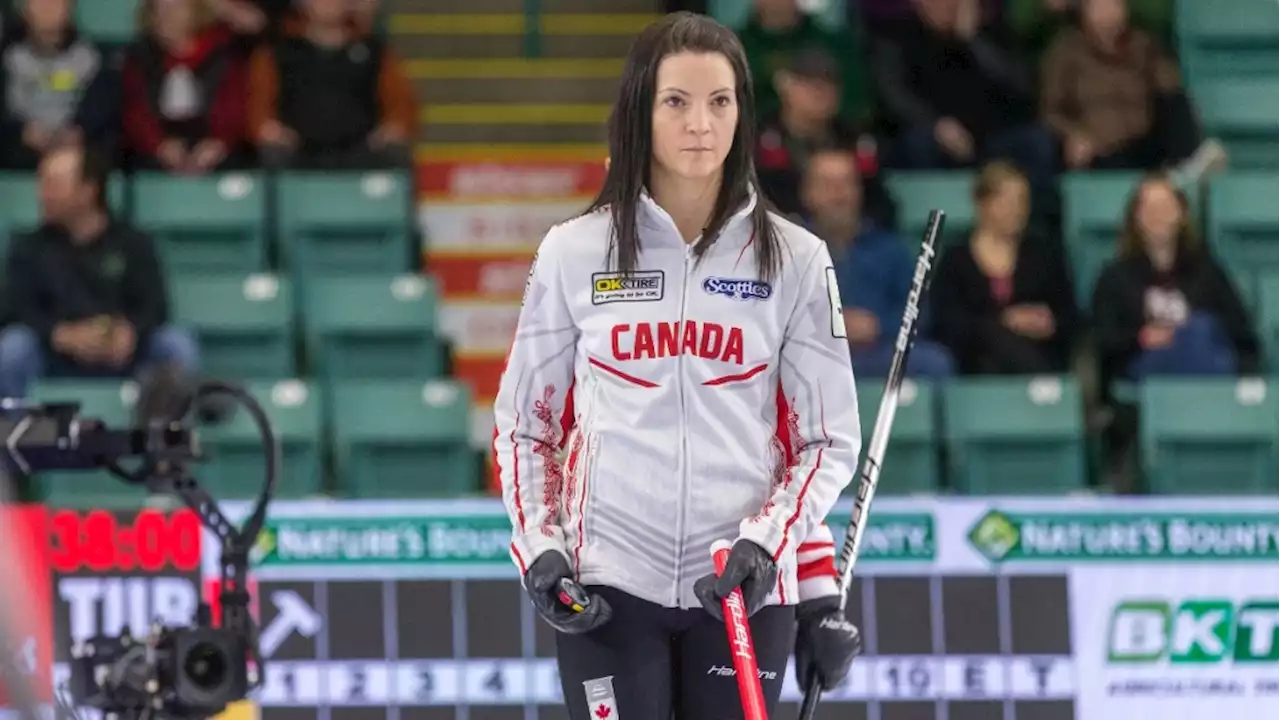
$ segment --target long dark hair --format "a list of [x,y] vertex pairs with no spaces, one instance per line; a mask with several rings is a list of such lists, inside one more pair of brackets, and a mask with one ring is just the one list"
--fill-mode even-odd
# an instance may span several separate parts
[[[744,49],[734,32],[707,16],[686,12],[670,13],[647,27],[634,42],[625,63],[617,97],[608,124],[610,163],[603,186],[584,215],[607,208],[611,216],[609,263],[618,271],[626,275],[637,269],[640,244],[637,221],[638,205],[642,192],[649,186],[652,157],[652,127],[657,69],[664,57],[681,52],[722,54],[734,68],[739,116],[733,142],[724,163],[721,187],[708,225],[693,249],[698,258],[714,243],[730,217],[744,205],[758,184],[753,155],[755,142],[754,93]],[[775,278],[781,266],[781,243],[763,195],[757,192],[756,202],[751,211],[758,279],[767,281]]]

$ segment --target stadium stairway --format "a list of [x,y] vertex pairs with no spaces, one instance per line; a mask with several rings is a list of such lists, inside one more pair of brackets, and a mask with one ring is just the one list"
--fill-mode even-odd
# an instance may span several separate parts
[[599,159],[605,155],[604,125],[631,37],[657,16],[658,0],[473,0],[455,5],[429,0],[391,0],[389,29],[393,44],[405,59],[421,103],[422,135],[418,152],[438,160],[541,159]]

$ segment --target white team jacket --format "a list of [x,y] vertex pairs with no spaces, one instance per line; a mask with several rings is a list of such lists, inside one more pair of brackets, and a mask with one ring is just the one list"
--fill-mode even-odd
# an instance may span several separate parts
[[[642,247],[637,271],[627,280],[605,268],[611,219],[601,211],[554,227],[543,240],[531,270],[516,333],[495,404],[495,463],[513,528],[512,557],[523,572],[539,554],[552,549],[566,554],[583,584],[604,584],[666,607],[698,607],[692,582],[713,569],[708,550],[713,540],[747,538],[766,548],[779,564],[779,581],[770,603],[797,603],[799,582],[806,579],[806,598],[834,591],[830,534],[821,523],[855,473],[861,435],[850,356],[832,263],[824,243],[800,227],[774,215],[782,241],[783,269],[773,284],[758,282],[748,204],[735,215],[701,260],[682,239],[669,215],[646,196],[638,212]],[[775,438],[779,417],[786,419],[790,449]]]

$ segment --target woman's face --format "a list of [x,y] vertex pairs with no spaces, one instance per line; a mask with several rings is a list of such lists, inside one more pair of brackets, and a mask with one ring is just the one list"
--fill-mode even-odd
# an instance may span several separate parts
[[1106,38],[1113,38],[1121,33],[1128,23],[1126,0],[1083,0],[1081,8],[1081,14],[1083,25],[1088,31],[1096,36]]
[[979,210],[981,223],[995,233],[1005,236],[1020,236],[1025,229],[1029,210],[1029,187],[1027,182],[1020,178],[1011,178],[1002,181],[991,195],[982,202]]
[[1149,250],[1166,248],[1175,243],[1178,234],[1184,222],[1183,211],[1176,192],[1168,183],[1161,181],[1153,181],[1145,184],[1140,192],[1135,214],[1136,225],[1145,247]]
[[154,0],[154,21],[157,35],[163,38],[171,39],[187,37],[195,31],[196,13],[195,3],[202,0]]
[[739,114],[736,92],[736,76],[728,58],[718,53],[682,53],[669,55],[661,61],[656,76],[652,128],[653,156],[658,166],[677,177],[693,179],[706,179],[720,172],[734,140]]
[[350,0],[305,0],[302,5],[304,13],[310,21],[327,25],[341,23],[348,19],[352,10],[359,8],[359,4]]
[[69,0],[27,0],[26,7],[26,20],[28,25],[33,32],[42,35],[57,33],[62,31],[67,27],[70,20],[71,10]]

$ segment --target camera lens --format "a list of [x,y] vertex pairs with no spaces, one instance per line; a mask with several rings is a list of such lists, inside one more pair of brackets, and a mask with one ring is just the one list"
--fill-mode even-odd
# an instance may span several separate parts
[[200,643],[191,649],[184,660],[183,669],[186,676],[193,684],[206,691],[212,690],[220,686],[226,679],[229,666],[228,658],[223,650],[215,645],[207,643]]

